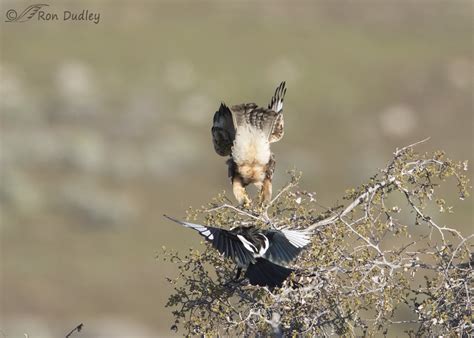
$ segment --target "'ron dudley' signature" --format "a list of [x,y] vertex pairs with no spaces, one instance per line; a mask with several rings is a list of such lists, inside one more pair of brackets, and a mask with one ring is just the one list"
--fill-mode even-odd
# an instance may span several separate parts
[[5,22],[24,22],[32,20],[39,21],[78,21],[91,22],[95,24],[99,24],[101,14],[98,12],[94,12],[84,8],[82,11],[75,11],[65,10],[61,13],[49,11],[49,4],[35,4],[29,6],[19,14],[15,9],[9,9],[5,14],[6,18]]

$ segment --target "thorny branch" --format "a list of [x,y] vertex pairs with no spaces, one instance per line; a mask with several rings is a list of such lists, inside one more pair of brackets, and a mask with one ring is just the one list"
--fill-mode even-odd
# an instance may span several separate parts
[[[412,149],[423,141],[395,150],[390,163],[366,184],[349,191],[345,197],[350,203],[346,206],[321,210],[313,193],[298,190],[298,178],[293,172],[291,181],[279,191],[270,203],[263,209],[248,210],[232,206],[223,195],[219,196],[206,208],[189,211],[188,219],[204,218],[204,223],[222,227],[247,224],[304,229],[313,233],[313,244],[304,251],[294,266],[295,272],[282,288],[274,290],[229,282],[234,276],[234,266],[213,250],[198,251],[193,249],[183,258],[176,252],[165,250],[161,257],[178,265],[179,276],[167,279],[175,288],[175,293],[170,296],[167,306],[174,308],[175,328],[182,324],[188,334],[210,334],[246,335],[265,334],[289,335],[293,333],[312,335],[359,335],[385,333],[394,327],[408,327],[407,333],[414,336],[455,334],[462,336],[474,333],[472,300],[474,256],[472,250],[474,234],[463,235],[463,230],[441,225],[453,210],[438,193],[439,186],[452,177],[456,182],[460,200],[468,197],[469,181],[464,174],[468,163],[451,161],[441,152],[419,155]],[[435,207],[440,214],[432,213]]]

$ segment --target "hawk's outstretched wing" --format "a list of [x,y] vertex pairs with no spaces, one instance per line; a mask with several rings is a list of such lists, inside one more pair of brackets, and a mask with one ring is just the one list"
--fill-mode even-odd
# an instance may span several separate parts
[[278,113],[282,111],[283,107],[283,103],[284,97],[286,93],[286,88],[285,86],[286,84],[284,80],[276,89],[274,94],[268,106],[268,108]]
[[222,102],[218,111],[214,114],[213,123],[212,129],[211,129],[214,147],[217,153],[222,156],[227,156],[231,154],[232,147],[235,137],[235,128],[234,117],[230,109]]
[[272,130],[271,134],[269,138],[269,142],[271,143],[279,141],[284,135],[284,130],[283,107],[283,102],[286,91],[285,82],[283,81],[276,89],[268,107],[270,109],[277,113],[278,113],[273,124]]
[[254,128],[263,132],[264,136],[265,134],[269,141],[274,130],[274,126],[278,118],[279,114],[272,110],[267,108],[259,107],[254,103],[246,103],[248,104],[243,104],[232,106],[231,110],[234,115],[237,128],[246,125]]

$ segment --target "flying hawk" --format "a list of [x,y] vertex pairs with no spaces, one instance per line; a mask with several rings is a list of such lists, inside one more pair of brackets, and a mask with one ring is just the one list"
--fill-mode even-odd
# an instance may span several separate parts
[[229,230],[185,222],[177,220],[168,216],[164,215],[167,218],[184,226],[195,230],[209,242],[211,243],[213,247],[226,257],[230,258],[238,267],[236,279],[238,280],[241,274],[242,268],[246,269],[244,277],[248,279],[251,285],[255,285],[273,287],[281,287],[282,284],[294,270],[284,266],[294,260],[305,246],[309,244],[310,240],[309,233],[304,231],[286,229],[278,230],[269,229],[265,230],[256,228],[252,226],[248,227],[238,226]]
[[227,162],[228,168],[228,174],[232,181],[233,192],[239,204],[249,205],[251,201],[245,189],[246,186],[252,183],[260,189],[260,203],[267,203],[271,200],[272,190],[272,178],[275,166],[274,156],[270,149],[270,143],[278,142],[284,135],[283,102],[286,90],[284,81],[277,88],[267,108],[260,107],[253,103],[248,103],[227,107],[223,102],[213,117],[212,135],[215,151],[222,156],[231,156]]

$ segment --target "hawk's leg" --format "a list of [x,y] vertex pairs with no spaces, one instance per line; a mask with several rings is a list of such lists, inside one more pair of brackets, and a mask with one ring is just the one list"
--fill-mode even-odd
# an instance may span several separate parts
[[271,200],[272,194],[272,183],[271,178],[267,177],[266,177],[263,182],[259,197],[260,197],[260,204],[264,205],[268,205]]
[[239,176],[235,176],[232,181],[233,187],[233,191],[234,195],[237,200],[239,205],[248,206],[250,205],[251,201],[246,191],[241,178]]

